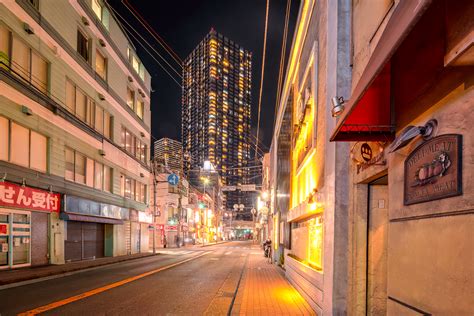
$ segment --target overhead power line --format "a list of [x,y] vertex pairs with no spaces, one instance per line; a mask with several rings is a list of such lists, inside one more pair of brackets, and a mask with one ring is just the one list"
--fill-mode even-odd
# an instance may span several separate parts
[[132,37],[143,47],[142,43],[132,34],[131,33],[129,29],[131,29],[134,33],[138,35],[138,37],[150,47],[170,68],[182,79],[182,74],[175,69],[157,50],[153,47],[153,45],[148,42],[136,29],[127,22],[127,20],[114,9],[112,7],[112,9],[117,16],[129,27],[125,27],[122,23],[122,26],[129,34]]
[[149,24],[143,17],[128,1],[129,0],[122,0],[122,3],[142,25],[158,42],[170,55],[180,66],[182,69],[183,65],[183,61],[181,59],[174,51],[163,39]]
[[287,4],[285,18],[284,30],[282,42],[281,53],[278,82],[277,87],[277,94],[275,107],[274,114],[274,124],[275,126],[277,113],[280,101],[281,96],[281,92],[283,81],[283,74],[286,55],[287,38],[288,30],[289,19],[291,8],[291,0],[287,0]]
[[263,90],[264,74],[265,63],[266,51],[267,33],[268,29],[269,4],[269,0],[267,0],[266,3],[266,8],[265,25],[264,36],[263,51],[261,75],[260,87],[259,98],[258,109],[257,130],[257,135],[256,137],[257,141],[255,145],[255,149],[256,155],[257,156],[258,149],[259,131],[260,122],[261,108],[262,94]]

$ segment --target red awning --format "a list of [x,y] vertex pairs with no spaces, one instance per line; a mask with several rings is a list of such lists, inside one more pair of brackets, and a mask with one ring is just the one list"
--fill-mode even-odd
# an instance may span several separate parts
[[390,94],[391,80],[391,70],[390,59],[404,39],[432,2],[431,0],[401,0],[395,9],[362,75],[349,100],[345,105],[345,109],[338,121],[335,129],[330,139],[332,141],[351,141],[364,140],[368,141],[385,140],[391,140],[394,136],[394,128]]

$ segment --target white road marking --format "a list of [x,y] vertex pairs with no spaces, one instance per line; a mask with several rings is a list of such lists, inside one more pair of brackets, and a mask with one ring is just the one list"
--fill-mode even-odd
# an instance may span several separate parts
[[228,255],[232,253],[232,251],[228,251],[230,252],[226,252],[225,255]]

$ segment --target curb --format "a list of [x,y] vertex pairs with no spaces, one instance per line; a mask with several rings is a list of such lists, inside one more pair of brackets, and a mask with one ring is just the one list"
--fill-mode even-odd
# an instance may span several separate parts
[[[60,269],[56,271],[49,272],[42,275],[39,273],[35,275],[31,275],[27,277],[22,277],[15,280],[0,283],[0,290],[16,287],[24,285],[36,283],[44,281],[77,274],[83,272],[91,271],[105,266],[110,265],[118,264],[123,262],[152,257],[153,256],[159,255],[159,253],[155,254],[149,254],[141,256],[124,258],[123,259],[111,262],[105,262],[101,264],[93,265],[82,267],[78,267],[70,270],[64,269]],[[59,267],[63,267],[68,264],[63,265],[59,265]]]

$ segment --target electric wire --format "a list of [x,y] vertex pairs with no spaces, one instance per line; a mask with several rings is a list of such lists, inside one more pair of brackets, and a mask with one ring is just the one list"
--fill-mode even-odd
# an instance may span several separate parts
[[[182,74],[175,69],[158,51],[154,48],[152,44],[149,43],[131,24],[127,22],[125,18],[121,15],[114,9],[112,7],[112,9],[116,15],[120,17],[123,22],[140,37],[140,39],[148,45],[164,62],[182,79]],[[124,26],[124,30],[125,28],[130,34],[129,30],[127,30]],[[137,40],[135,36],[134,38]]]
[[128,1],[129,0],[122,0],[122,3],[142,25],[158,42],[170,55],[180,66],[182,69],[183,65],[183,61],[181,59],[163,39],[148,23],[143,17]]
[[[122,23],[122,26],[127,33],[146,51],[152,58],[170,77],[181,89],[182,87],[182,86],[174,77],[154,55],[144,46],[140,40],[138,40]],[[113,9],[116,14],[123,20],[125,19],[121,16]]]
[[286,56],[287,37],[288,31],[289,17],[291,9],[291,0],[287,0],[287,4],[285,18],[284,31],[283,35],[280,60],[279,73],[277,88],[277,94],[275,107],[274,114],[274,126],[276,123],[276,118],[280,102],[282,85],[283,83],[283,72]]
[[265,61],[266,53],[266,49],[267,35],[268,27],[269,5],[269,1],[271,0],[267,0],[266,3],[265,29],[264,34],[263,52],[262,61],[260,87],[259,97],[258,108],[257,131],[257,137],[256,135],[257,141],[256,145],[255,143],[255,147],[256,157],[257,155],[258,148],[259,130],[260,122],[261,108],[261,104],[263,88],[264,76]]

